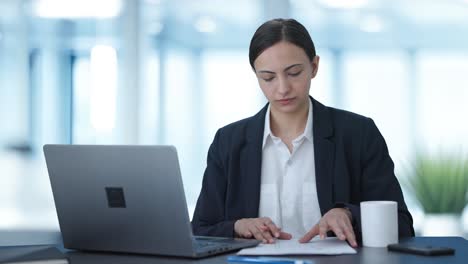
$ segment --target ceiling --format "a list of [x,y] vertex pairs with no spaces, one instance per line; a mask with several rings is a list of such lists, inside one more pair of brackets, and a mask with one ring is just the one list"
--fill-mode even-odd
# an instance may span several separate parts
[[[197,47],[222,47],[226,48],[245,47],[254,31],[266,19],[277,17],[293,17],[300,21],[309,29],[314,40],[323,46],[335,48],[387,48],[404,47],[447,48],[466,49],[468,45],[468,0],[302,0],[238,0],[234,1],[216,0],[139,0],[141,31],[154,37]],[[26,20],[33,32],[42,31],[52,24],[66,21],[74,26],[74,35],[95,37],[97,25],[107,24],[106,19],[111,24],[127,13],[129,3],[135,3],[131,0],[99,0],[100,4],[121,5],[121,15],[115,18],[98,18],[90,16],[79,18],[39,18],[34,6],[44,2],[48,10],[54,6],[54,1],[64,2],[66,0],[0,0],[0,35],[19,30]],[[105,34],[108,29],[110,35],[119,34],[119,30],[113,29],[111,25],[102,27],[100,33]],[[94,7],[96,1],[86,0],[67,0],[83,4],[89,1]],[[113,23],[118,27],[122,25]]]

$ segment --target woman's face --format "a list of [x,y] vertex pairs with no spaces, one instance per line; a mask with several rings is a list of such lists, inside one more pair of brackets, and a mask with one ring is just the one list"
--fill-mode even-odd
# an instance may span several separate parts
[[311,79],[313,79],[317,73],[319,62],[319,58],[317,55],[311,62],[302,48],[288,42],[282,41],[264,50],[254,61],[255,71],[260,87],[270,103],[273,112],[291,113],[292,114],[296,113],[308,106],[309,94]]

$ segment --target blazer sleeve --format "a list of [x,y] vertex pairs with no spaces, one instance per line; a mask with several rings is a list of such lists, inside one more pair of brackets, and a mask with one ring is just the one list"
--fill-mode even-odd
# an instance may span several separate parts
[[[398,202],[398,221],[399,237],[405,237],[414,236],[413,221],[411,215],[406,206],[400,186],[394,172],[394,164],[389,154],[387,146],[383,137],[372,119],[367,118],[367,122],[365,122],[362,142],[361,155],[361,166],[362,170],[361,177],[361,201],[380,200],[389,200]],[[361,234],[361,228],[360,209],[359,205],[347,204],[353,216],[353,225],[359,238]]]
[[207,236],[234,237],[234,226],[235,220],[225,220],[225,205],[227,185],[227,178],[220,153],[220,144],[227,143],[220,141],[220,131],[218,131],[215,136],[214,140],[209,149],[207,159],[207,167],[204,174],[201,191],[198,199],[192,221],[192,228],[195,235]]

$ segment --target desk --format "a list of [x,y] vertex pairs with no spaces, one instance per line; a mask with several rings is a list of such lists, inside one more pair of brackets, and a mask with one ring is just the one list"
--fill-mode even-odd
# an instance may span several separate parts
[[[393,264],[406,263],[417,264],[446,263],[462,263],[464,264],[468,262],[468,241],[460,237],[417,237],[403,240],[402,241],[408,242],[414,242],[436,246],[442,246],[451,247],[456,249],[456,255],[427,257],[393,252],[388,252],[386,248],[359,248],[357,254],[351,255],[327,256],[311,256],[305,257],[301,256],[297,258],[313,260],[315,264],[338,263],[343,263],[350,264],[354,263],[367,264],[375,264],[384,263]],[[229,254],[222,255],[196,260],[175,258],[131,255],[100,254],[96,254],[80,252],[68,252],[72,264],[112,264],[140,264],[171,263],[175,264],[184,263],[197,263],[204,264],[227,263],[226,259]]]
[[[442,246],[451,247],[456,249],[456,255],[427,257],[394,252],[390,252],[385,248],[358,248],[358,253],[351,255],[327,256],[301,256],[297,258],[313,260],[317,264],[334,263],[332,264],[342,263],[351,264],[355,263],[364,264],[395,264],[406,263],[417,264],[446,263],[467,263],[468,259],[468,241],[460,237],[418,237],[401,240],[401,242],[415,242],[421,244],[429,244],[435,246]],[[180,258],[151,256],[145,255],[115,254],[82,252],[76,251],[68,251],[65,253],[69,256],[71,264],[150,264],[167,263],[171,264],[190,263],[210,264],[221,263],[227,263],[226,259],[229,254],[220,255],[202,259],[195,260]]]

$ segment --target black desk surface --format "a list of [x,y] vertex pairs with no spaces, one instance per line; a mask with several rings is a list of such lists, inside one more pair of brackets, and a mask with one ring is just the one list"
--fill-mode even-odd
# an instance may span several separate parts
[[[417,238],[406,239],[399,242],[411,242],[436,246],[452,247],[456,250],[455,255],[443,256],[422,256],[399,253],[389,251],[385,248],[358,248],[358,253],[351,255],[325,256],[297,256],[297,258],[311,260],[315,263],[319,264],[324,263],[344,263],[348,264],[357,263],[370,264],[387,263],[391,264],[406,263],[419,263],[423,264],[438,263],[468,263],[468,241],[460,237],[415,237]],[[196,260],[163,257],[145,256],[133,255],[97,254],[73,251],[68,253],[72,264],[90,264],[99,263],[128,264],[132,263],[137,264],[162,263],[201,263],[205,264],[220,263],[227,263],[227,254]]]
[[[350,255],[326,256],[297,256],[290,258],[295,258],[311,260],[316,264],[327,263],[344,263],[348,264],[357,263],[372,264],[387,263],[391,264],[408,263],[420,264],[441,263],[468,263],[468,241],[460,237],[418,237],[402,240],[399,242],[409,242],[424,245],[451,247],[456,250],[455,255],[441,256],[422,256],[393,252],[389,251],[385,248],[358,248],[358,253]],[[227,263],[227,254],[196,260],[182,258],[164,257],[145,255],[115,254],[82,252],[76,251],[67,251],[71,264],[104,264],[108,263],[117,264],[131,264],[184,263],[201,263],[205,264],[222,263]]]

